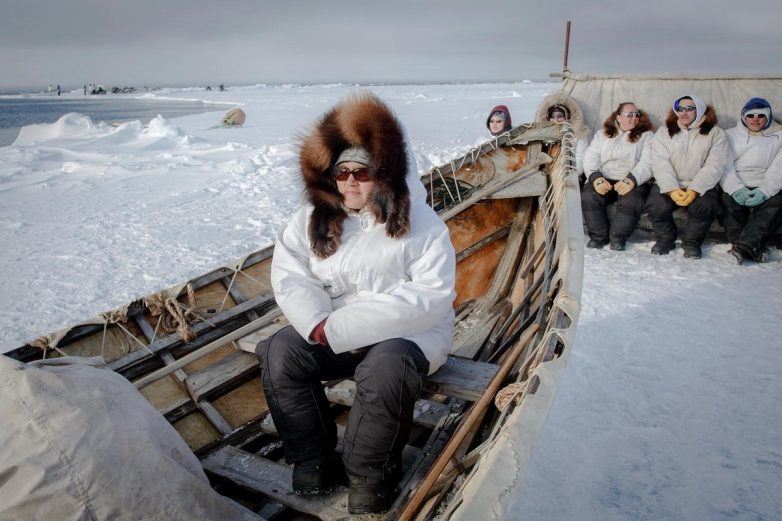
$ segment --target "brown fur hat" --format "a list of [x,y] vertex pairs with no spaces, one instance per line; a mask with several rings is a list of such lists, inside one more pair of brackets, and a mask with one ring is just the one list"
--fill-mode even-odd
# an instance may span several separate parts
[[[629,132],[628,140],[631,144],[637,142],[641,135],[647,131],[655,131],[654,126],[645,110],[637,109],[640,114],[639,120],[636,126]],[[615,137],[619,132],[619,128],[616,122],[616,118],[620,115],[622,110],[625,105],[630,104],[636,105],[632,102],[621,102],[618,106],[604,121],[603,128],[605,135],[610,138]]]
[[317,120],[312,129],[301,141],[300,152],[300,166],[308,200],[314,207],[308,227],[312,251],[318,257],[325,258],[334,253],[341,242],[342,224],[347,215],[342,206],[342,198],[332,173],[334,163],[341,152],[350,147],[362,147],[368,151],[371,158],[370,171],[375,184],[368,205],[377,222],[385,223],[386,234],[393,238],[402,237],[409,229],[410,197],[406,179],[408,168],[404,132],[399,122],[388,106],[372,94],[366,93],[342,101]]
[[[707,135],[718,123],[717,115],[714,109],[711,105],[707,105],[707,108],[699,124],[699,131],[701,135]],[[665,121],[669,136],[673,137],[676,134],[681,131],[681,129],[678,124],[678,118],[673,109],[670,109]]]

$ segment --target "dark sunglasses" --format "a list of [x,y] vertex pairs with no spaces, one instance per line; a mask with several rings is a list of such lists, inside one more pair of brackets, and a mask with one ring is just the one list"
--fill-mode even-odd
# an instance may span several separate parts
[[351,174],[355,180],[359,182],[366,182],[371,180],[371,176],[368,167],[362,167],[354,169],[350,169],[343,167],[335,167],[333,175],[337,181],[347,181]]
[[680,106],[677,108],[677,112],[692,112],[696,110],[696,107],[694,106]]
[[765,119],[768,117],[764,114],[748,114],[744,116],[747,119],[756,119],[761,118]]
[[627,112],[620,114],[628,118],[634,118],[632,117],[638,118],[642,117],[640,112]]

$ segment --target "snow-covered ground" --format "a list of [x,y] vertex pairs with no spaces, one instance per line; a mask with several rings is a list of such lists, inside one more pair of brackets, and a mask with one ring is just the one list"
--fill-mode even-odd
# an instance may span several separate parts
[[[738,266],[729,263],[724,244],[706,245],[703,260],[685,260],[680,252],[662,257],[649,255],[650,242],[631,242],[626,252],[587,250],[580,320],[569,368],[532,461],[531,476],[511,516],[520,519],[573,520],[778,520],[782,511],[782,389],[782,338],[773,321],[782,304],[782,252],[773,250],[769,264]],[[0,148],[0,306],[0,350],[16,347],[25,341],[201,273],[270,243],[276,231],[302,201],[297,178],[296,138],[323,112],[358,87],[346,85],[258,86],[219,92],[196,89],[167,89],[154,96],[228,103],[214,112],[181,118],[110,126],[71,115],[52,125],[25,127],[13,147]],[[508,104],[515,123],[530,121],[541,98],[559,86],[553,83],[368,86],[393,107],[407,128],[421,171],[457,156],[488,136],[484,124],[490,107]],[[229,106],[241,106],[248,116],[244,128],[216,128]]]

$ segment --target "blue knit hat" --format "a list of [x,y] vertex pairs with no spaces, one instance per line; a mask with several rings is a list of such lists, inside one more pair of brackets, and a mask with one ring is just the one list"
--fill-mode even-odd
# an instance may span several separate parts
[[749,113],[766,114],[766,124],[761,130],[767,129],[771,125],[773,113],[770,104],[766,99],[758,97],[754,97],[746,102],[741,112],[741,121],[746,127],[745,116]]

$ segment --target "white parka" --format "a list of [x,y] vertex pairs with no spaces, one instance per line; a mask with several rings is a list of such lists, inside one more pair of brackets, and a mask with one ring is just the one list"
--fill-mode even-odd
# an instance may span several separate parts
[[622,180],[631,172],[638,186],[652,178],[651,163],[651,142],[655,133],[648,131],[641,134],[636,142],[632,143],[628,141],[630,131],[621,131],[610,139],[601,128],[595,135],[585,154],[584,161],[584,171],[588,179],[595,171],[600,171],[605,178],[614,181]]
[[409,233],[398,239],[387,237],[384,225],[376,223],[372,213],[350,214],[344,222],[340,245],[334,253],[323,260],[312,254],[307,229],[313,207],[309,204],[297,211],[277,237],[271,271],[271,278],[276,300],[286,317],[301,336],[311,342],[309,335],[318,323],[327,318],[325,332],[331,349],[338,354],[393,338],[404,338],[416,343],[429,361],[429,374],[435,372],[445,361],[451,349],[454,321],[455,254],[446,225],[426,203],[424,187],[420,181],[412,154],[408,154],[409,173],[407,179],[411,202]]
[[724,173],[729,161],[728,143],[723,130],[715,125],[707,134],[700,134],[700,119],[688,128],[682,128],[672,138],[665,124],[657,130],[652,143],[652,173],[661,193],[667,193],[677,189],[692,189],[701,195],[715,187]]
[[731,163],[722,178],[721,185],[724,191],[731,194],[744,187],[758,188],[768,196],[772,197],[782,190],[782,139],[782,126],[774,122],[767,130],[760,132],[751,132],[739,121],[735,128],[727,129],[726,134],[731,154]]

